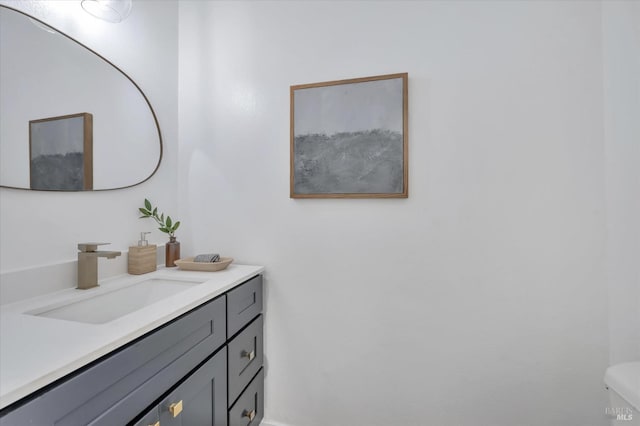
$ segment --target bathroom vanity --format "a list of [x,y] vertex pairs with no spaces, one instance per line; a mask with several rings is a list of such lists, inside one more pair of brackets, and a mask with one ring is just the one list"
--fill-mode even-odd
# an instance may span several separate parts
[[[97,299],[70,289],[48,298],[17,303],[3,307],[0,319],[2,330],[0,369],[2,405],[0,425],[149,425],[154,426],[177,425],[258,425],[263,417],[263,363],[262,268],[243,265],[232,265],[226,270],[214,274],[169,270],[159,270],[135,281],[100,286],[98,297],[115,297],[118,291],[127,291],[150,281],[185,283],[185,289],[143,307],[116,317],[95,315],[96,307],[83,312],[73,308]],[[21,324],[22,330],[11,330]]]

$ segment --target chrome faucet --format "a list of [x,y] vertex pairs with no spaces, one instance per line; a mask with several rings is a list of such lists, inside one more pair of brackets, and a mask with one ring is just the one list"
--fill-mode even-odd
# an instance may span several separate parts
[[98,257],[104,257],[108,259],[112,259],[121,255],[121,251],[97,251],[97,247],[100,245],[105,245],[110,243],[79,243],[77,246],[79,251],[78,254],[78,272],[77,289],[87,289],[99,286],[98,285]]

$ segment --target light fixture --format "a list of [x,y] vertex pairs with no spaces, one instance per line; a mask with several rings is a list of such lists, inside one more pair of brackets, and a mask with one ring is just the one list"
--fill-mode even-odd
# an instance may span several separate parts
[[100,19],[114,23],[118,23],[122,21],[130,14],[132,6],[132,0],[82,0],[81,4],[84,10],[90,14]]

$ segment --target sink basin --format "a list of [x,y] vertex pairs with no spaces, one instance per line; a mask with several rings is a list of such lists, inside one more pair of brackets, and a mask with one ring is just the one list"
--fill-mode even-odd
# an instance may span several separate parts
[[92,324],[100,324],[108,322],[191,288],[196,285],[200,284],[204,281],[187,281],[171,279],[153,278],[118,289],[98,294],[92,297],[62,305],[58,304],[26,313],[28,314],[38,316]]

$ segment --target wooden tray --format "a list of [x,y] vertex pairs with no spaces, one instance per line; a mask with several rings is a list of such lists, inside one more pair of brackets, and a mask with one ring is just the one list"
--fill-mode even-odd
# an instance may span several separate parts
[[226,269],[233,261],[233,258],[227,257],[220,257],[220,261],[216,262],[193,262],[193,256],[188,258],[180,259],[175,261],[175,263],[179,269],[185,270],[200,271],[208,271],[212,272]]

